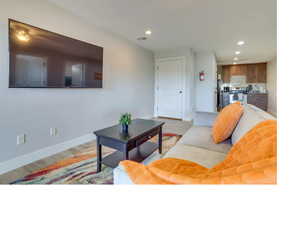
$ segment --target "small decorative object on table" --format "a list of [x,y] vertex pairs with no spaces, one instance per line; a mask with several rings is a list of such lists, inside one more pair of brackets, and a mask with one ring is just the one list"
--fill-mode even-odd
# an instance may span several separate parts
[[126,114],[122,114],[120,118],[119,123],[121,124],[122,128],[122,132],[124,133],[128,133],[128,127],[131,123],[132,122],[131,115],[130,113],[124,113]]

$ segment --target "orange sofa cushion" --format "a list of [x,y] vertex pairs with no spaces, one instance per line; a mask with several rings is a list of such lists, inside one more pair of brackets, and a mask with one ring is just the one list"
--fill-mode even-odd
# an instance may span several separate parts
[[219,143],[225,140],[230,137],[243,113],[243,108],[240,103],[241,102],[237,102],[229,105],[224,108],[219,114],[214,122],[212,129],[212,136],[215,143]]
[[133,161],[125,160],[120,163],[125,169],[132,181],[136,184],[276,184],[277,164],[277,125],[275,120],[267,120],[258,124],[253,128],[236,144],[232,148],[223,162],[210,169],[204,167],[193,162],[185,160],[172,158],[166,158],[157,160],[146,166]]
[[232,147],[227,156],[221,163],[212,168],[212,171],[220,170],[241,165],[276,156],[277,152],[277,124],[275,120],[267,120],[259,123],[255,126],[249,131]]

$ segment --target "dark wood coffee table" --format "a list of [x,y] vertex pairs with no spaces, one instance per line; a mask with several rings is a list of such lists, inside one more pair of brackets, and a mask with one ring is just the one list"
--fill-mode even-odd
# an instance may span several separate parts
[[[121,126],[117,125],[107,128],[100,130],[94,132],[97,138],[97,172],[101,172],[101,165],[102,163],[112,168],[117,167],[120,161],[129,159],[134,161],[141,162],[150,155],[156,150],[158,149],[160,154],[162,153],[162,127],[165,123],[163,122],[153,120],[135,119],[129,126],[129,132],[125,134],[121,132]],[[118,150],[102,159],[102,145]],[[159,136],[157,144],[152,142],[147,141],[157,135]]]

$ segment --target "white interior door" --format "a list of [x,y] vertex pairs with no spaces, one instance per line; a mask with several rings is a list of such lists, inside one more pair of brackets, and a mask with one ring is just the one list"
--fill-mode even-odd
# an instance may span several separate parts
[[47,70],[46,66],[48,61],[44,58],[35,56],[18,54],[16,56],[16,69],[17,85],[20,86],[24,86],[41,87],[46,86],[47,82]]
[[166,59],[164,60],[160,60],[157,64],[157,116],[174,118],[183,119],[183,105],[184,69],[184,59]]

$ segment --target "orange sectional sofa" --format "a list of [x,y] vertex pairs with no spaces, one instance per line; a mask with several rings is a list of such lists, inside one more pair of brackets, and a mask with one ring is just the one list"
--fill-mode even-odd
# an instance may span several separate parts
[[[251,105],[244,105],[244,112],[230,138],[216,145],[212,138],[212,126],[207,126],[197,125],[193,126],[171,150],[166,155],[162,156],[163,160],[158,160],[161,156],[156,153],[151,156],[138,166],[134,165],[136,162],[123,162],[114,171],[114,184],[121,184],[145,183],[154,184],[164,183],[187,184],[207,184],[211,183],[218,184],[245,184],[249,183],[254,184],[261,184],[276,183],[276,143],[277,139],[276,134],[276,118],[269,114]],[[267,120],[273,120],[273,125],[268,128],[264,128],[264,132],[269,131],[272,133],[268,140],[273,140],[265,144],[267,153],[264,153],[255,146],[253,146],[260,136],[263,140],[267,139],[255,131],[250,131],[261,122]],[[147,183],[138,174],[148,174]],[[242,148],[240,144],[244,137],[247,144]],[[134,172],[130,171],[130,168],[135,168]],[[180,168],[180,173],[176,170]],[[182,176],[183,173],[188,176]],[[135,172],[136,175],[132,176]]]

